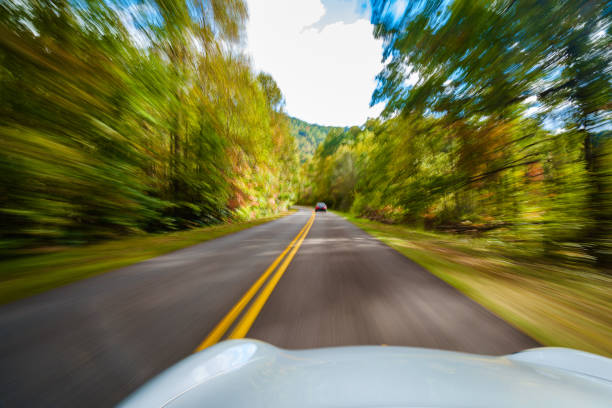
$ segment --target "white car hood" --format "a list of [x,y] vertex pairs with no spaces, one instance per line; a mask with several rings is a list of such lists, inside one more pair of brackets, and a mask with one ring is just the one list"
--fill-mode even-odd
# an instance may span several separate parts
[[294,351],[284,350],[255,340],[231,340],[216,345],[189,357],[170,368],[143,386],[119,406],[124,408],[143,407],[268,407],[440,407],[500,407],[612,407],[612,360],[592,354],[564,348],[538,348],[507,356],[494,357],[419,348],[372,346],[343,347]]

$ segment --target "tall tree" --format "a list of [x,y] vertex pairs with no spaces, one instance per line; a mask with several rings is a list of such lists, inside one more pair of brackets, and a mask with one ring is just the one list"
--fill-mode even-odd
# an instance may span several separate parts
[[[484,136],[502,132],[508,125],[523,115],[525,101],[534,99],[552,109],[562,108],[563,120],[558,125],[581,132],[584,166],[590,174],[588,191],[600,191],[602,183],[596,173],[593,149],[593,131],[609,125],[611,85],[610,71],[611,61],[609,33],[611,24],[609,3],[605,1],[558,1],[512,0],[491,2],[478,0],[430,1],[411,1],[399,14],[392,1],[374,0],[372,4],[376,35],[384,40],[384,55],[388,60],[384,70],[378,75],[379,85],[372,98],[372,103],[386,101],[385,116],[391,116],[397,113],[407,116],[416,113],[440,117],[458,138],[464,152],[471,152]],[[465,159],[478,161],[470,167],[477,171],[465,174],[466,182],[472,183],[495,177],[499,172],[544,162],[545,151],[534,151],[534,146],[540,146],[548,140],[537,139],[541,133],[533,132],[514,140],[500,140],[502,145],[521,144],[530,139],[521,156],[506,154],[501,162],[488,160],[488,154],[465,155]],[[599,193],[591,193],[592,228],[585,229],[585,233],[597,235],[600,242],[607,242],[608,223],[602,221],[607,213]],[[593,250],[593,255],[606,263],[609,247]],[[497,143],[489,139],[488,146]]]

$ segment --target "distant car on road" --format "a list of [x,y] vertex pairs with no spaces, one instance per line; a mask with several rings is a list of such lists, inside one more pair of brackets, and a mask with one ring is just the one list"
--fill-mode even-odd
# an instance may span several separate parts
[[321,211],[325,212],[327,211],[327,207],[325,203],[323,202],[318,202],[315,207],[315,212],[317,212]]
[[321,407],[424,407],[523,408],[540,407],[573,408],[578,407],[609,408],[612,400],[612,359],[580,351],[562,348],[538,348],[504,356],[487,356],[419,348],[372,346],[340,347],[305,350],[284,350],[259,341],[243,339],[225,341],[190,356],[151,380],[121,404],[119,408],[169,407],[173,408],[220,407],[312,408]]

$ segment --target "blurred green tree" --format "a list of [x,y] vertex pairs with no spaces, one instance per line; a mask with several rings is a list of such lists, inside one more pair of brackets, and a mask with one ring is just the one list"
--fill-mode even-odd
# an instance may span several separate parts
[[253,217],[283,209],[294,200],[297,181],[287,169],[297,166],[297,153],[283,113],[269,102],[268,90],[278,88],[269,76],[263,86],[246,58],[236,51],[247,14],[243,1],[147,1],[141,2],[88,0],[84,2],[30,0],[0,4],[0,136],[0,220],[2,255],[12,255],[15,249],[32,246],[82,243],[126,233],[173,229],[218,222],[234,217]]

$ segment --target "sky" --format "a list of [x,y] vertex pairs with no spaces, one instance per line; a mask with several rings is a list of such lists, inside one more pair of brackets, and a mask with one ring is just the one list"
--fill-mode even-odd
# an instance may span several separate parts
[[285,96],[287,113],[302,120],[323,125],[343,126],[362,125],[368,117],[377,117],[382,109],[382,104],[370,109],[369,104],[375,85],[375,77],[382,69],[382,41],[374,39],[367,9],[360,0],[247,0],[250,18],[247,27],[247,51],[251,56],[256,69],[271,74]]

